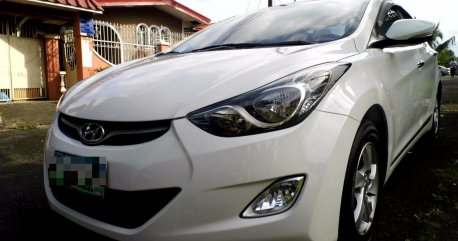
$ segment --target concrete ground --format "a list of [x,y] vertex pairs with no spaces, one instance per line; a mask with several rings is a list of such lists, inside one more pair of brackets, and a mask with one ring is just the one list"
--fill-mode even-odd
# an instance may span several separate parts
[[[434,144],[419,143],[403,160],[385,187],[385,193],[380,221],[377,225],[376,241],[405,241],[409,240],[448,241],[457,240],[458,234],[458,146],[458,78],[454,79],[447,78],[443,80],[444,86],[442,113],[441,139]],[[44,192],[42,158],[45,135],[55,113],[56,102],[44,101],[31,101],[27,102],[0,103],[0,241],[39,239],[52,240],[110,240],[77,225],[54,213],[48,206]]]
[[0,103],[0,213],[0,241],[26,240],[110,240],[76,225],[55,213],[49,207],[45,195],[43,185],[43,169],[42,164],[43,146],[47,130],[55,114],[56,106],[56,101],[31,101],[27,102]]
[[56,101],[25,101],[23,102],[0,102],[0,130],[11,129],[18,129],[33,128],[41,126],[45,126],[50,124],[54,115],[56,108]]

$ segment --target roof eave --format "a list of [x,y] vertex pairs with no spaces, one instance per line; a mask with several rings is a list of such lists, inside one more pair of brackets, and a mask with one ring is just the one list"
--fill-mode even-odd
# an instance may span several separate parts
[[107,0],[109,1],[99,1],[99,4],[103,7],[129,7],[152,6],[170,6],[178,11],[190,16],[198,20],[203,23],[209,24],[212,20],[199,13],[173,0],[159,1],[137,0],[138,1],[118,0],[111,0],[113,1]]
[[197,19],[201,20],[203,23],[208,24],[211,22],[211,19],[210,19],[195,11],[175,1],[170,1],[169,4],[170,5],[176,9],[184,13],[188,14]]
[[90,9],[74,6],[63,4],[53,2],[38,0],[28,0],[24,1],[18,0],[8,0],[9,2],[13,2],[17,3],[30,5],[47,7],[49,8],[58,9],[75,12],[81,11],[84,12],[88,12],[96,14],[102,14],[103,12],[103,8],[102,10],[98,10]]

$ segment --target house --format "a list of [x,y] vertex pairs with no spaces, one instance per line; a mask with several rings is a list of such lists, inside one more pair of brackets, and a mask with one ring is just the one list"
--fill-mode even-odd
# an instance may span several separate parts
[[97,0],[104,9],[104,14],[94,16],[94,27],[95,31],[94,40],[94,51],[98,58],[95,61],[95,70],[99,70],[127,61],[151,55],[165,50],[179,41],[195,32],[194,27],[210,23],[210,19],[191,9],[173,0]]
[[80,69],[73,67],[77,65],[73,62],[76,58],[71,56],[75,54],[72,48],[72,34],[71,29],[68,29],[64,38],[64,46],[68,46],[65,51],[67,61],[66,66],[66,87],[70,87],[82,79],[86,78],[114,65],[128,61],[152,55],[165,50],[174,44],[180,41],[194,32],[193,27],[209,23],[210,19],[191,9],[173,0],[97,0],[103,9],[103,14],[94,15],[92,41],[84,45],[91,50],[84,56],[88,56],[84,64],[82,76],[75,73]]
[[[63,56],[60,49],[61,26],[68,25],[74,28],[80,28],[80,17],[84,16],[102,13],[103,9],[95,0],[77,1],[55,0],[2,0],[0,6],[0,101],[31,99],[56,99],[60,97],[62,61]],[[78,33],[74,38],[78,40],[82,37]]]
[[140,0],[136,1],[116,0],[0,0],[0,101],[31,99],[44,99],[57,100],[65,90],[81,80],[87,78],[104,69],[116,64],[146,56],[162,51],[192,33],[194,26],[210,23],[210,19],[173,0]]
[[98,0],[98,1],[104,9],[104,14],[102,15],[95,16],[95,19],[109,22],[113,22],[121,24],[132,24],[137,25],[141,23],[145,24],[147,26],[154,26],[158,27],[162,26],[166,27],[173,32],[194,32],[193,28],[199,25],[210,23],[210,19],[191,9],[173,0]]

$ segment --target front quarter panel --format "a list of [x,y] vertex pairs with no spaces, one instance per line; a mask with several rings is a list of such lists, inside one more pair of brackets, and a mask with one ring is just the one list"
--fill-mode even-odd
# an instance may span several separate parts
[[[370,50],[366,52],[343,60],[352,63],[351,67],[334,86],[328,94],[317,107],[318,110],[326,112],[349,116],[359,122],[361,122],[367,112],[372,106],[377,105],[381,106],[385,113],[388,129],[388,142],[392,143],[393,135],[392,131],[393,121],[393,113],[391,110],[395,108],[394,103],[390,101],[389,82],[393,82],[393,75],[397,74],[386,70],[388,66],[384,66],[387,63],[382,54],[382,50]],[[392,145],[388,145],[388,154],[392,153]]]
[[390,71],[384,71],[386,66],[383,66],[384,62],[379,56],[379,50],[374,51],[370,51],[342,60],[343,63],[348,62],[352,64],[351,68],[348,70],[334,86],[317,107],[317,109],[322,111],[344,115],[348,115],[358,121],[362,120],[367,110],[375,104],[380,104],[386,108],[390,105],[385,98],[389,94],[381,79],[387,80],[392,78]]
[[[392,169],[408,148],[413,145],[420,135],[417,135],[427,122],[426,116],[432,112],[431,94],[437,89],[437,78],[429,79],[436,74],[428,66],[417,68],[418,61],[422,59],[422,54],[427,43],[418,45],[380,49],[367,49],[364,53],[341,60],[352,63],[351,67],[334,86],[317,108],[322,111],[349,116],[360,122],[369,109],[375,105],[381,106],[386,118],[388,130],[388,166]],[[388,178],[392,171],[389,167],[386,178]],[[424,106],[429,102],[429,106]],[[430,93],[429,97],[426,93]]]

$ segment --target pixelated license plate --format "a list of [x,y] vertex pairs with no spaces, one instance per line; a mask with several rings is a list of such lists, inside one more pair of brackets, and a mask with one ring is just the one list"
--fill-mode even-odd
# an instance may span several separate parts
[[55,162],[48,165],[48,176],[50,185],[59,186],[65,186],[86,194],[102,198],[104,197],[105,189],[107,182],[107,162],[105,157],[86,157],[76,156],[56,151],[54,157]]

